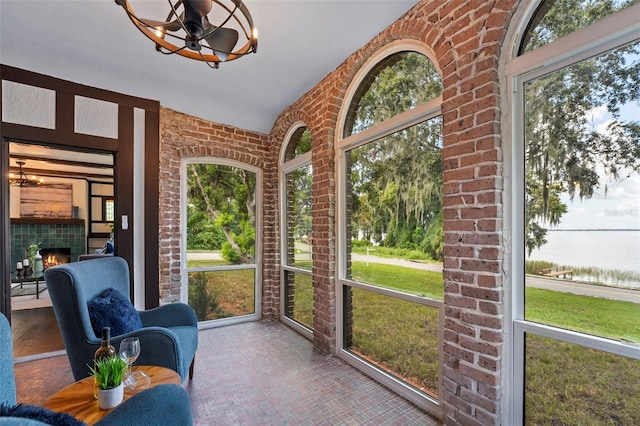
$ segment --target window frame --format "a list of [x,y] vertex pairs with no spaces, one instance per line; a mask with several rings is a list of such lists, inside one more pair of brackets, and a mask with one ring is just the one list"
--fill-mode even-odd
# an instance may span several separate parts
[[[313,276],[312,270],[307,270],[286,264],[286,255],[288,247],[288,242],[286,237],[287,223],[287,195],[286,178],[287,174],[306,166],[311,166],[313,175],[312,157],[313,145],[313,138],[312,141],[312,149],[305,153],[297,156],[290,160],[286,160],[285,156],[290,143],[294,134],[299,130],[303,128],[310,131],[307,125],[301,121],[297,121],[290,127],[285,136],[280,155],[278,180],[279,184],[280,216],[280,227],[281,231],[280,236],[280,292],[281,296],[280,309],[280,318],[283,323],[300,333],[309,340],[313,340],[313,330],[306,327],[302,324],[286,316],[286,301],[284,295],[286,294],[285,283],[285,272],[291,272],[302,275]],[[313,252],[312,254],[312,264],[313,262]]]
[[524,213],[521,207],[525,205],[524,122],[524,87],[527,82],[624,45],[640,40],[640,22],[636,19],[640,14],[640,4],[634,5],[532,51],[515,57],[527,26],[541,2],[537,1],[525,10],[512,38],[510,51],[511,55],[504,67],[506,89],[504,122],[512,124],[504,127],[505,159],[510,159],[510,164],[505,164],[505,191],[512,194],[505,196],[505,201],[510,200],[509,211],[505,209],[505,236],[512,236],[510,250],[506,247],[505,253],[511,253],[511,260],[505,259],[512,266],[505,289],[506,312],[510,312],[511,319],[506,326],[507,338],[512,344],[505,361],[505,389],[513,389],[507,395],[504,406],[511,408],[507,410],[510,418],[509,424],[522,424],[524,419],[525,353],[526,334],[537,335],[635,359],[640,360],[640,347],[600,337],[525,320],[525,254]]
[[[180,222],[181,235],[180,240],[180,301],[188,304],[188,283],[189,273],[196,272],[212,272],[230,270],[241,270],[254,269],[254,313],[251,314],[205,321],[198,323],[198,329],[206,329],[259,320],[262,316],[262,244],[263,234],[262,217],[263,195],[263,173],[261,169],[251,165],[230,159],[215,157],[190,157],[181,159],[180,172],[181,201]],[[228,265],[215,267],[195,268],[187,268],[187,261],[187,167],[192,164],[213,164],[238,168],[254,173],[256,177],[256,205],[255,254],[254,263],[250,264]]]
[[[439,373],[438,400],[421,392],[390,374],[363,360],[344,348],[345,339],[344,332],[344,307],[343,288],[352,287],[438,309],[439,323],[437,333],[439,342],[443,342],[445,311],[444,302],[428,298],[420,297],[373,285],[346,279],[347,267],[347,245],[348,241],[346,203],[346,184],[349,174],[346,169],[347,151],[361,146],[415,125],[442,115],[442,94],[413,108],[347,137],[343,137],[346,118],[358,88],[379,62],[396,53],[403,51],[410,51],[424,55],[437,67],[436,55],[427,46],[414,40],[401,40],[389,44],[371,57],[367,61],[356,74],[350,84],[340,109],[335,133],[336,195],[336,233],[336,282],[335,286],[336,302],[336,355],[348,363],[386,386],[426,411],[439,418],[443,417],[441,402],[443,393],[442,375],[443,357],[442,344],[439,345]],[[439,75],[443,73],[438,69]]]

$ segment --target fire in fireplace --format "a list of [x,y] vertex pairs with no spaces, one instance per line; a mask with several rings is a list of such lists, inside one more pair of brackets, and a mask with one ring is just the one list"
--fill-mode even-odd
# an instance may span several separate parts
[[45,248],[39,250],[42,257],[44,269],[51,267],[56,265],[69,263],[71,260],[71,248]]

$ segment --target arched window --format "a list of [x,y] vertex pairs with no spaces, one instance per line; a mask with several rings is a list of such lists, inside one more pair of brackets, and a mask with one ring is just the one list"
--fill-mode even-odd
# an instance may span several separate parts
[[514,328],[513,424],[569,423],[640,424],[637,396],[640,373],[640,207],[640,128],[637,123],[640,112],[640,6],[637,1],[593,0],[589,1],[542,1],[529,11],[513,50],[517,55],[507,65],[507,82],[513,82],[513,147],[515,160],[512,203],[516,228],[513,251]]
[[408,49],[406,45],[395,45],[370,60],[356,77],[343,108],[341,137],[337,145],[339,162],[339,232],[338,327],[338,355],[435,415],[440,415],[439,397],[441,385],[439,354],[443,309],[442,246],[442,122],[440,109],[442,88],[441,78],[432,61],[424,54]]
[[442,89],[441,79],[434,65],[428,58],[421,54],[409,51],[402,51],[390,55],[377,63],[360,84],[354,94],[349,107],[345,121],[343,138],[353,135],[411,109],[441,95]]
[[259,259],[255,255],[260,252],[260,242],[257,238],[261,224],[261,186],[262,172],[258,169],[238,162],[216,158],[197,157],[182,159],[182,182],[183,228],[182,300],[187,301],[196,312],[198,320],[208,326],[212,326],[259,319],[261,315],[261,290]]
[[314,325],[313,309],[314,295],[312,281],[312,250],[313,246],[312,223],[312,190],[311,135],[306,126],[300,124],[290,131],[284,149],[280,167],[281,173],[282,227],[281,255],[282,263],[282,320],[307,336],[311,335]]

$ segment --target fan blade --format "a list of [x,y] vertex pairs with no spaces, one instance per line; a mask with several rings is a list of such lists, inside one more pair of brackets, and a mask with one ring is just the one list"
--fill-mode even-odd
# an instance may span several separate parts
[[193,35],[200,37],[204,32],[206,22],[206,15],[212,10],[212,0],[183,0],[184,12],[184,24],[188,32]]
[[163,29],[167,31],[177,31],[182,28],[180,22],[176,20],[169,22],[159,21],[148,19],[140,18],[139,21],[148,26],[154,28],[159,28]]
[[[208,44],[221,61],[226,61],[229,53],[232,52],[238,40],[239,36],[237,30],[226,28],[219,28],[204,38]],[[211,26],[208,29],[216,27]]]
[[194,12],[201,18],[207,15],[212,9],[212,0],[183,0],[183,4],[185,8],[185,10]]

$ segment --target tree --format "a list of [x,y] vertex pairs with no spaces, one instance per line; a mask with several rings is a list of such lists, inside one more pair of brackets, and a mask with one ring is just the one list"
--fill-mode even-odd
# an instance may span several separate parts
[[223,255],[230,262],[252,263],[254,258],[255,236],[255,205],[256,201],[255,186],[255,174],[239,168],[214,164],[191,164],[188,169],[189,224],[196,229],[207,229],[214,228],[223,235],[225,240],[221,247]]
[[[351,174],[351,228],[354,236],[361,234],[368,240],[372,239],[383,245],[402,248],[427,250],[434,258],[441,258],[441,231],[442,189],[441,118],[437,117],[391,134],[350,151],[349,161]],[[401,52],[386,59],[373,70],[361,89],[362,97],[355,101],[346,128],[348,134],[356,133],[399,114],[440,95],[442,91],[441,79],[433,64],[424,56],[417,53]],[[435,235],[440,235],[440,242],[435,244],[427,243]]]
[[[572,201],[576,195],[582,199],[590,199],[596,189],[603,186],[601,175],[620,180],[640,167],[640,125],[638,121],[624,121],[619,118],[622,105],[639,100],[640,78],[639,43],[634,43],[564,68],[538,79],[526,83],[524,91],[525,110],[526,228],[526,243],[529,253],[546,242],[547,226],[557,226],[568,207],[559,200],[560,193],[568,193]],[[575,31],[637,1],[620,3],[610,0],[580,2],[560,0],[543,9],[545,15],[534,19],[538,23],[525,38],[525,46],[520,50],[528,51]],[[614,117],[605,131],[598,131],[591,122],[593,111],[603,107]]]

